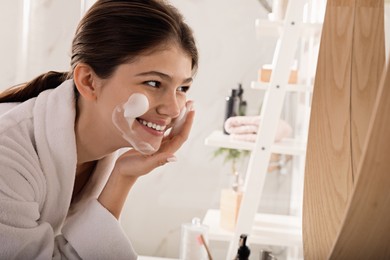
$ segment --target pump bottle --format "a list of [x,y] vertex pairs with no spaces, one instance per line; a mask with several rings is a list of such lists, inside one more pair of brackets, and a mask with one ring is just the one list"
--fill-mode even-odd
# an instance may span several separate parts
[[236,257],[232,260],[249,260],[250,250],[248,246],[246,245],[247,235],[245,234],[241,234],[239,244],[239,246]]
[[226,97],[226,101],[225,116],[223,123],[223,130],[224,134],[228,134],[225,129],[224,126],[225,121],[229,118],[234,116],[238,116],[239,114],[239,103],[238,90],[236,89],[232,89],[231,91],[231,95]]
[[240,116],[244,116],[246,115],[247,103],[243,98],[244,91],[240,82],[238,85],[238,94],[237,94],[239,99],[239,103],[238,114]]

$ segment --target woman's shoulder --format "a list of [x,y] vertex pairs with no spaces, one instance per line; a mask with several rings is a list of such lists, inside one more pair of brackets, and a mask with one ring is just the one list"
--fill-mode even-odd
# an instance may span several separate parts
[[8,108],[6,112],[0,115],[0,173],[4,181],[0,187],[0,189],[11,189],[15,194],[19,194],[22,198],[29,199],[33,198],[35,193],[31,187],[31,183],[37,183],[37,180],[42,179],[42,174],[39,170],[39,158],[36,151],[35,139],[33,133],[34,126],[32,114],[33,106],[33,100],[17,104],[10,105],[6,103],[0,104],[0,109]]
[[14,102],[10,102],[8,103],[0,103],[0,116],[11,110],[20,104],[21,103]]
[[35,98],[29,100],[22,103],[0,103],[0,135],[2,135],[6,132],[14,130],[20,128],[20,124],[26,124],[24,123],[30,124],[32,123],[33,111],[33,107],[35,102]]

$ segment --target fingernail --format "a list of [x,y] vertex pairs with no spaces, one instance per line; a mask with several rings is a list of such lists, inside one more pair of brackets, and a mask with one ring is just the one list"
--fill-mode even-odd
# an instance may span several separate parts
[[192,100],[188,102],[187,109],[189,111],[194,111],[194,100],[193,102]]
[[167,157],[167,162],[176,162],[177,161],[177,157],[173,156],[172,156],[168,158]]

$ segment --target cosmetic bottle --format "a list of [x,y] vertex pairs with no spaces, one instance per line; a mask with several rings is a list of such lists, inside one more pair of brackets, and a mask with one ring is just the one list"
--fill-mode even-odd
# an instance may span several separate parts
[[240,82],[238,85],[238,94],[237,94],[239,98],[239,102],[238,115],[240,116],[244,116],[246,115],[247,103],[243,98],[243,95],[244,91]]
[[[204,249],[204,242],[208,242],[208,233],[209,227],[202,224],[200,218],[193,218],[191,223],[182,224],[181,229],[180,257],[180,259],[191,260],[207,260],[209,259],[208,255],[208,251]],[[200,237],[203,237],[204,241],[202,239],[202,243],[200,243]]]
[[246,245],[247,235],[245,234],[241,234],[239,244],[239,246],[236,257],[232,260],[249,260],[250,250],[248,246]]
[[229,118],[234,116],[238,116],[239,114],[239,103],[238,90],[236,89],[232,89],[231,92],[230,96],[227,96],[226,99],[225,115],[223,123],[223,130],[224,134],[228,134],[225,129],[224,126],[225,121]]

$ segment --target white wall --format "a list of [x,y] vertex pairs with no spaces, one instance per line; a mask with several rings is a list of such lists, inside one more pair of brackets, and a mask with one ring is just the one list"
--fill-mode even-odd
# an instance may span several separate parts
[[[71,41],[80,17],[80,9],[81,5],[79,1],[73,1],[33,0],[14,0],[12,1],[0,1],[0,30],[1,34],[0,49],[0,90],[19,83],[27,81],[40,74],[50,70],[65,71],[69,71]],[[28,33],[24,35],[23,30],[27,28]],[[28,16],[22,16],[25,12]]]
[[21,14],[22,16],[22,0],[16,0],[11,2],[9,1],[0,1],[0,60],[0,90],[5,88],[16,83],[16,66],[17,68],[19,58],[18,53],[21,49],[21,45],[20,42],[22,37],[21,33],[22,23]]

